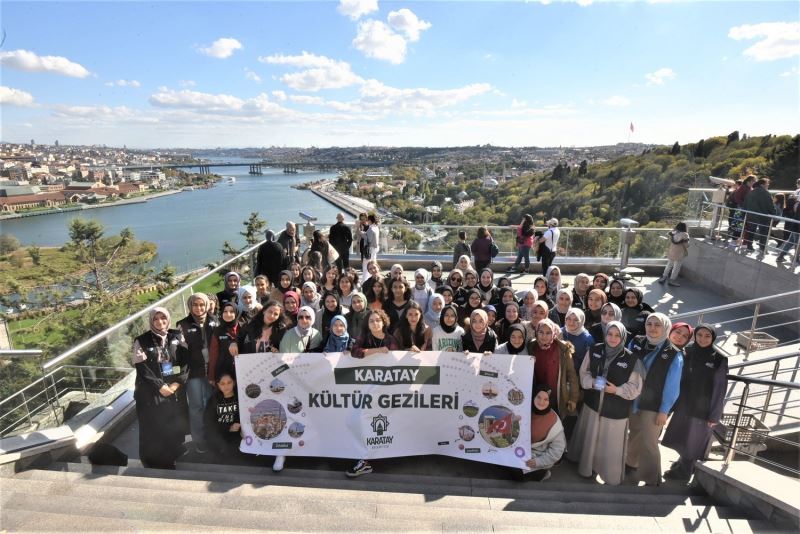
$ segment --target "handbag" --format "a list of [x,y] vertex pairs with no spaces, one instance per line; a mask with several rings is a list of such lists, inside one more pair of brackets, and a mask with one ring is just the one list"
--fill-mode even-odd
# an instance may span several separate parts
[[499,253],[499,248],[493,240],[492,240],[490,244],[490,254],[492,258],[495,258]]

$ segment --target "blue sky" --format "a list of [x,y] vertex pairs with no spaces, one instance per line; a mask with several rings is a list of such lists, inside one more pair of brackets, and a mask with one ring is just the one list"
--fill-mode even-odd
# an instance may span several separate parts
[[344,0],[325,2],[94,2],[3,2],[0,7],[6,39],[0,51],[0,90],[2,141],[77,144],[101,144],[146,147],[425,145],[435,146],[485,144],[522,146],[593,145],[626,141],[633,122],[632,141],[664,143],[687,142],[736,130],[753,135],[797,132],[800,121],[800,25],[797,2],[557,2],[384,2],[377,0]]

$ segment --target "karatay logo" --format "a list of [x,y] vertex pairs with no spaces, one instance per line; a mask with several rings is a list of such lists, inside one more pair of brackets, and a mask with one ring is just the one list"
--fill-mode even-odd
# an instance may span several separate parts
[[384,435],[388,428],[389,424],[388,418],[381,414],[373,417],[371,425],[373,432],[378,436],[374,437],[369,437],[365,439],[368,446],[390,445],[393,440],[393,436],[389,435]]

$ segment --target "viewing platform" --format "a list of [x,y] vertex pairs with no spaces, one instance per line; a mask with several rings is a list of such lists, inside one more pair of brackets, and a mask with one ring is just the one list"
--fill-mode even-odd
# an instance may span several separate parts
[[[798,436],[800,432],[800,292],[796,270],[741,254],[700,237],[693,239],[678,288],[656,282],[664,267],[665,229],[639,229],[627,263],[620,261],[624,229],[562,229],[562,255],[555,258],[570,289],[576,273],[613,272],[635,267],[635,277],[627,283],[644,291],[644,300],[656,310],[694,325],[702,321],[718,325],[717,350],[728,357],[730,370],[724,413],[740,423],[734,437],[720,435],[691,487],[669,480],[659,487],[637,487],[630,478],[622,486],[610,487],[580,477],[574,465],[565,460],[552,469],[552,478],[539,484],[510,482],[508,468],[440,456],[372,460],[376,472],[352,481],[343,476],[352,459],[289,457],[281,474],[271,473],[272,457],[247,456],[232,463],[195,451],[190,442],[175,471],[144,468],[139,460],[129,355],[133,337],[146,330],[146,309],[44,363],[44,377],[17,395],[0,402],[0,528],[11,530],[199,530],[211,527],[225,530],[507,532],[540,529],[604,532],[636,529],[646,532],[785,532],[798,530]],[[398,227],[383,224],[381,265],[385,272],[393,262],[405,265],[407,277],[436,258],[450,269],[451,227],[436,226],[448,235],[441,241],[413,245]],[[167,306],[176,321],[187,314],[185,304],[193,286],[224,269],[234,269],[251,279],[255,246],[152,305]],[[96,442],[112,444],[129,457],[127,466],[91,466],[85,456]],[[493,229],[502,252],[492,266],[498,279],[513,260],[508,226]],[[742,346],[741,334],[767,333],[776,343]],[[508,274],[516,291],[529,290],[536,274]],[[80,364],[101,356],[113,365],[103,369]],[[678,457],[674,451],[661,447],[663,469]],[[705,233],[701,220],[692,233]]]

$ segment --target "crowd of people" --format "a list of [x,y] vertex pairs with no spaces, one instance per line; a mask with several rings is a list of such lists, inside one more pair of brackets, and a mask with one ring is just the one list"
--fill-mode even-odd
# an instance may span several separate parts
[[[473,265],[471,257],[462,253],[446,274],[440,261],[407,274],[402,264],[393,264],[385,274],[376,258],[377,218],[367,215],[357,226],[356,235],[335,242],[315,233],[306,254],[300,255],[295,228],[291,224],[276,238],[270,231],[258,258],[252,283],[245,283],[236,271],[225,274],[223,290],[214,295],[194,294],[188,300],[189,315],[174,324],[165,307],[150,311],[150,328],[135,339],[132,358],[137,372],[135,395],[140,426],[140,457],[146,465],[173,469],[188,430],[195,450],[225,456],[237,454],[241,432],[236,385],[236,357],[249,353],[347,352],[356,359],[390,351],[449,351],[476,354],[485,359],[524,354],[534,358],[531,425],[532,451],[526,469],[514,476],[543,481],[563,456],[578,464],[579,473],[613,485],[623,483],[627,467],[637,480],[654,486],[662,481],[658,440],[671,415],[663,443],[679,452],[680,458],[664,476],[688,481],[695,461],[703,457],[714,425],[720,421],[728,363],[712,349],[716,333],[712,326],[675,323],[646,303],[642,291],[604,273],[577,274],[571,287],[564,283],[559,266],[551,265],[530,286],[520,287],[508,276],[498,276],[487,266]],[[356,240],[364,262],[361,273],[349,265],[349,247]],[[348,476],[359,476],[373,469],[364,459],[348,471]],[[272,469],[282,470],[284,458],[278,455]]]
[[[725,205],[728,209],[728,230],[721,237],[729,241],[729,246],[734,247],[740,246],[743,252],[758,252],[758,259],[763,259],[767,251],[768,239],[776,240],[777,262],[782,263],[789,261],[792,267],[797,265],[797,256],[796,249],[800,235],[800,179],[797,180],[797,190],[792,194],[779,193],[774,195],[769,192],[770,179],[760,178],[751,174],[740,180],[736,180],[732,188],[722,185],[713,193],[711,201],[716,205],[712,217],[712,237],[717,239],[717,233],[721,220],[721,210],[718,206]],[[781,222],[770,219],[775,216],[781,217],[791,220]]]

